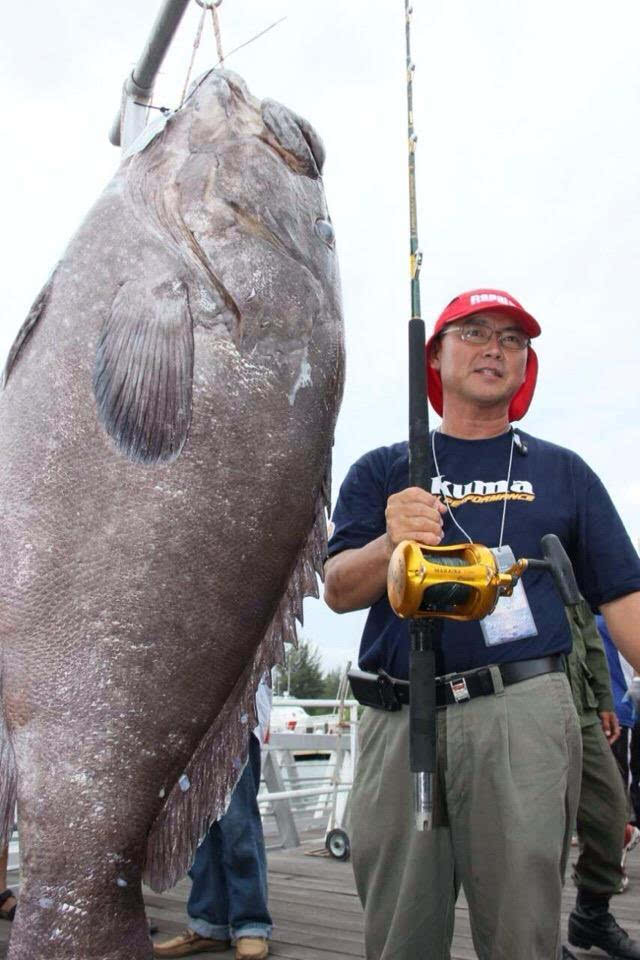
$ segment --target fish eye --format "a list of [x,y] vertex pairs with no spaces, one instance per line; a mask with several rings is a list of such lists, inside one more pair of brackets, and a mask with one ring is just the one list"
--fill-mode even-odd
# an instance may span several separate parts
[[315,226],[316,232],[321,239],[329,246],[333,247],[335,240],[335,233],[332,224],[327,220],[319,218],[316,221]]

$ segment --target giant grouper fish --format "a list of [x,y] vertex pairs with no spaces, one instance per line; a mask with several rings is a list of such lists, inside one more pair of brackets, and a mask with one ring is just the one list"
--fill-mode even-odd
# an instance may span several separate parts
[[83,223],[31,310],[8,356],[0,402],[0,618],[2,700],[5,732],[0,749],[0,816],[5,838],[18,802],[22,884],[8,955],[11,960],[148,960],[152,955],[141,891],[142,879],[160,892],[184,875],[210,822],[222,813],[245,762],[258,680],[281,658],[282,642],[292,640],[305,595],[315,595],[326,543],[327,473],[343,381],[342,315],[334,237],[322,186],[323,145],[308,122],[272,100],[257,101],[233,72],[211,71],[160,131],[139,140]]

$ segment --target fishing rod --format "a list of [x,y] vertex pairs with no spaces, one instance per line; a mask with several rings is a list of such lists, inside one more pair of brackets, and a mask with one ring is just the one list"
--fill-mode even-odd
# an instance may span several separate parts
[[[420,291],[420,271],[422,259],[418,239],[415,156],[417,141],[413,117],[413,78],[415,69],[411,56],[411,22],[413,10],[409,0],[405,0],[409,199],[411,317],[409,321],[409,484],[428,491],[434,471],[433,459],[429,441],[429,426],[427,392],[428,372],[425,361],[425,326],[421,314]],[[437,618],[413,618],[409,619],[410,657],[410,709],[409,734],[410,768],[413,774],[415,824],[419,831],[432,828],[433,778],[436,767],[435,647],[441,635],[442,623]]]
[[[503,572],[489,548],[475,543],[432,546],[413,541],[402,541],[395,549],[389,564],[387,584],[390,604],[397,616],[408,619],[410,644],[409,697],[409,737],[410,769],[413,775],[415,824],[418,830],[430,829],[433,824],[433,780],[436,770],[437,746],[435,648],[440,645],[444,620],[477,621],[492,613],[501,597],[510,597],[519,580],[528,569],[544,570],[550,574],[565,606],[577,605],[581,599],[571,562],[558,536],[550,533],[541,538],[542,558],[517,560]],[[436,472],[430,443],[427,392],[429,370],[425,354],[425,326],[421,316],[420,291],[421,255],[418,242],[415,157],[417,140],[413,119],[413,86],[414,66],[411,56],[411,21],[413,10],[409,0],[405,0],[410,240],[411,317],[409,323],[409,484],[429,491],[431,479]],[[451,674],[440,681],[449,683],[456,700],[467,697],[455,695],[459,675]],[[359,672],[359,678],[380,682],[380,678]],[[396,700],[395,691],[386,691],[385,696]],[[400,708],[398,702],[389,708]]]

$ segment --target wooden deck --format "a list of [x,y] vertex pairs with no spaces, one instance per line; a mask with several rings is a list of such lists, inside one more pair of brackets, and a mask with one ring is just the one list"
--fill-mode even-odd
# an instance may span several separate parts
[[[322,845],[317,837],[292,850],[270,850],[268,854],[270,907],[275,924],[270,956],[299,960],[346,960],[364,957],[362,912],[356,893],[350,864],[309,854]],[[155,940],[162,940],[179,932],[187,925],[185,907],[190,881],[184,880],[166,894],[158,895],[146,889],[145,896],[149,917],[159,926]],[[612,899],[612,912],[631,935],[640,940],[640,848],[630,853],[628,867],[630,886],[626,893]],[[457,908],[452,960],[477,960],[472,944],[466,903],[461,895]],[[563,927],[566,933],[566,920],[575,898],[574,887],[569,882],[563,897]],[[5,957],[11,924],[0,922],[0,959]],[[233,950],[222,953],[200,953],[202,960],[233,960]],[[581,960],[594,960],[606,956],[597,950],[586,952],[574,949],[574,954]],[[18,874],[14,872],[8,876],[14,890],[18,885]],[[426,956],[415,960],[431,960]]]

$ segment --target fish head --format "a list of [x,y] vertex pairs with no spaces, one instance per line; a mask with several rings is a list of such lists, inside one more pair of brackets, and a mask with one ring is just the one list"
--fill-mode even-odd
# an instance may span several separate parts
[[[232,339],[241,353],[269,365],[289,367],[291,378],[297,375],[316,326],[325,325],[338,354],[342,341],[342,311],[334,233],[324,194],[322,175],[325,154],[321,139],[307,121],[274,100],[259,100],[252,96],[242,78],[229,71],[212,70],[194,84],[183,106],[168,125],[157,146],[166,159],[157,169],[160,198],[153,205],[161,214],[184,258],[194,265],[200,293],[191,300],[194,325],[210,326]],[[153,149],[140,159],[154,170]]]
[[253,98],[239,75],[214,69],[194,84],[182,107],[166,121],[158,135],[146,133],[125,158],[116,182],[133,221],[126,253],[118,261],[117,291],[102,327],[96,353],[94,388],[100,421],[125,455],[149,464],[179,457],[191,428],[193,390],[198,390],[211,410],[221,408],[213,394],[231,390],[239,403],[242,389],[269,391],[271,415],[281,419],[283,403],[318,417],[321,406],[329,417],[322,432],[332,432],[343,386],[343,328],[339,278],[333,230],[321,178],[325,148],[309,123],[276,101]]

